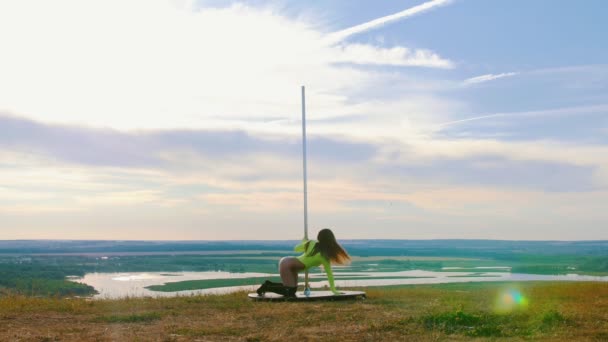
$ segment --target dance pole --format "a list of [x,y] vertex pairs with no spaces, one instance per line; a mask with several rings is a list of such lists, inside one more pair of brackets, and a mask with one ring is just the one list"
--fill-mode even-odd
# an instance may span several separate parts
[[[308,240],[308,230],[307,195],[307,164],[306,141],[306,133],[305,100],[305,87],[301,86],[302,117],[302,131],[303,171],[303,183],[304,205],[304,238]],[[308,269],[305,272],[305,294],[310,294],[309,282],[309,278]]]

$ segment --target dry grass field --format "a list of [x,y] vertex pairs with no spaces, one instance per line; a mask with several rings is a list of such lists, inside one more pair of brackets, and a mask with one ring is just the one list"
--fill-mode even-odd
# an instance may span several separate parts
[[[307,341],[449,341],[477,340],[608,341],[608,283],[536,282],[531,283],[483,283],[367,288],[368,299],[348,302],[272,303],[248,301],[244,293],[215,296],[200,296],[169,298],[138,298],[118,300],[51,299],[10,296],[0,297],[0,341],[286,341],[290,340]],[[500,310],[498,306],[508,291],[518,289],[526,304]]]

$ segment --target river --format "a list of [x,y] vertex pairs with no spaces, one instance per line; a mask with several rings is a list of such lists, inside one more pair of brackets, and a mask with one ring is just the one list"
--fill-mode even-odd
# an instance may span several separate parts
[[[99,293],[92,298],[99,299],[112,299],[130,297],[162,297],[183,296],[207,294],[222,294],[245,290],[254,291],[257,286],[242,286],[222,287],[209,289],[168,292],[152,291],[144,287],[152,285],[160,285],[170,282],[211,279],[239,279],[257,277],[276,277],[276,274],[258,273],[202,272],[181,272],[177,273],[169,272],[133,272],[129,273],[89,273],[82,277],[73,277],[69,279],[75,281],[93,286]],[[394,285],[417,284],[459,283],[468,282],[509,281],[595,281],[608,282],[608,276],[591,276],[574,274],[560,275],[544,275],[503,272],[462,272],[452,271],[448,272],[434,271],[410,270],[395,272],[336,272],[336,287],[360,287]],[[310,282],[312,289],[324,287],[328,285],[325,275],[321,274],[311,274]],[[346,277],[362,279],[351,279],[339,280]]]

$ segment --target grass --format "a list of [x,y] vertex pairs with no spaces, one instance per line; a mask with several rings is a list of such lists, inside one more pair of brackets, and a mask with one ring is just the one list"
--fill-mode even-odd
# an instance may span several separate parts
[[[115,341],[119,340],[138,341],[281,341],[290,339],[336,341],[389,341],[398,340],[427,341],[448,340],[452,341],[487,340],[516,341],[520,340],[549,341],[576,340],[599,341],[608,338],[608,287],[606,283],[542,282],[506,283],[467,283],[366,288],[368,299],[349,302],[272,303],[248,301],[243,292],[216,296],[193,296],[170,298],[129,298],[121,300],[100,300],[37,298],[14,296],[0,297],[0,340],[39,341]],[[506,291],[515,289],[527,299],[527,305],[506,310],[497,310],[497,303]]]
[[101,316],[99,320],[103,322],[112,323],[148,323],[157,320],[161,318],[161,314],[157,312],[143,312],[145,313],[137,314],[117,315],[113,315]]

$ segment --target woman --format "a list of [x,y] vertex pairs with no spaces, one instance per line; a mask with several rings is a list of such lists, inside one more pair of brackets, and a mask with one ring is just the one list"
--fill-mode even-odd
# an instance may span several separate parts
[[328,279],[331,291],[335,294],[340,294],[335,287],[333,275],[331,268],[331,263],[340,264],[345,264],[350,261],[350,257],[347,253],[337,242],[333,233],[330,229],[322,229],[318,234],[317,241],[305,239],[293,249],[297,252],[303,252],[303,254],[297,257],[285,257],[280,260],[279,265],[279,272],[281,277],[282,283],[276,283],[267,281],[256,291],[260,297],[266,292],[271,292],[283,295],[287,297],[294,297],[297,290],[299,272],[318,266],[323,265],[325,271]]

